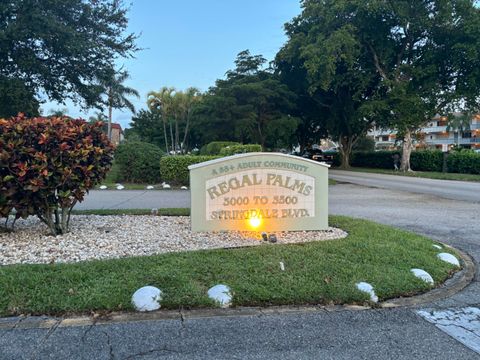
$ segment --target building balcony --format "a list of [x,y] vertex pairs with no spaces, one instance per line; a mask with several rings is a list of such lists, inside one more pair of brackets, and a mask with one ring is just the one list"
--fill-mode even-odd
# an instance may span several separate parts
[[458,138],[460,139],[456,140],[453,138],[446,138],[444,139],[427,139],[424,141],[428,144],[436,145],[437,144],[452,144],[450,145],[456,144],[463,145],[480,144],[480,138]]

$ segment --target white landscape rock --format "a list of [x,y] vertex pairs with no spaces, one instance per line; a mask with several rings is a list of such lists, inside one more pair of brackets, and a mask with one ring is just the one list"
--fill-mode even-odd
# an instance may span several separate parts
[[220,307],[225,308],[229,307],[231,304],[232,300],[232,296],[230,288],[228,286],[221,284],[219,284],[212,287],[208,290],[208,294],[209,298],[215,301]]
[[431,285],[434,285],[434,281],[430,274],[422,269],[413,268],[415,269],[411,269],[411,271],[415,277],[416,277]]
[[188,187],[184,186],[183,187],[182,185],[181,190],[188,190]]
[[364,282],[360,282],[356,284],[357,289],[370,295],[370,300],[375,303],[378,302],[378,298],[374,291],[373,287],[371,284]]
[[149,185],[145,188],[148,190],[153,190],[154,188],[154,186],[150,185]]
[[163,185],[162,183],[162,188],[165,189],[170,189],[171,187],[169,184],[165,183]]
[[116,189],[119,190],[123,190],[124,188],[124,186],[120,184],[116,186]]
[[442,248],[440,245],[434,244],[432,246],[437,249],[441,250]]
[[451,254],[447,253],[440,253],[436,256],[441,260],[447,262],[458,267],[460,267],[460,264],[457,258]]
[[146,286],[139,289],[133,294],[132,299],[132,303],[136,310],[142,312],[158,310],[161,307],[160,302],[162,299],[162,294],[161,290],[155,287],[151,286]]
[[99,188],[99,189],[104,190],[108,188],[106,185],[101,185]]

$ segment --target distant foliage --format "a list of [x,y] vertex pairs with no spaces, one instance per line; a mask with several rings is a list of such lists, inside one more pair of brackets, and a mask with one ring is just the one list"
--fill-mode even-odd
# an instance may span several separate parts
[[0,204],[0,216],[8,216],[12,209],[16,211],[16,218],[25,218],[31,215],[37,215],[50,229],[53,234],[62,234],[68,231],[71,210],[76,203],[82,201],[86,193],[103,179],[111,166],[114,148],[101,130],[102,123],[89,124],[83,120],[64,117],[30,118],[20,115],[9,119],[0,119],[0,187],[1,195],[4,199]]
[[127,141],[119,145],[115,153],[115,163],[118,164],[119,170],[119,178],[123,181],[134,183],[158,183],[160,180],[160,160],[163,154],[164,154],[160,148],[152,144],[138,141]]
[[229,146],[237,145],[241,145],[240,143],[231,141],[215,141],[209,143],[203,147],[201,148],[200,153],[202,155],[219,155],[221,150],[226,147]]
[[160,162],[160,169],[162,180],[170,184],[177,185],[189,185],[189,173],[188,166],[194,164],[203,162],[211,160],[218,158],[218,156],[197,156],[185,155],[183,156],[167,156],[162,158]]
[[255,152],[261,152],[262,150],[262,146],[258,144],[246,144],[244,145],[233,145],[225,147],[220,150],[220,155],[223,156],[227,156],[244,153]]
[[353,151],[374,151],[375,149],[375,142],[373,138],[371,137],[365,136],[361,136],[356,142],[353,146]]

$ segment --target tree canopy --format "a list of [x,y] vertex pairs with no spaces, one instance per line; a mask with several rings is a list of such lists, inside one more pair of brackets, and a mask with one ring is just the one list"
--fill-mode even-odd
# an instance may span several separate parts
[[0,2],[0,77],[22,84],[31,93],[37,94],[40,90],[51,99],[61,102],[68,98],[86,107],[100,105],[103,88],[100,81],[112,78],[114,60],[120,57],[131,57],[138,49],[135,43],[136,35],[125,33],[127,26],[126,8],[120,0],[11,0]]
[[480,14],[472,0],[401,0],[397,1],[327,0],[303,0],[302,5],[303,13],[285,26],[289,40],[279,53],[276,60],[279,73],[289,86],[311,100],[317,107],[319,128],[324,127],[332,138],[338,137],[344,155],[353,142],[375,122],[380,125],[397,129],[404,137],[402,169],[409,170],[409,158],[412,145],[412,134],[435,114],[465,107],[478,109],[478,98],[480,82],[479,60]]
[[215,85],[207,93],[199,117],[207,117],[211,121],[230,131],[231,135],[225,138],[212,138],[208,140],[234,140],[246,143],[256,143],[262,145],[263,149],[269,148],[290,147],[295,141],[292,137],[298,125],[298,119],[291,115],[295,106],[296,96],[286,85],[281,83],[272,70],[264,68],[266,61],[261,55],[252,55],[246,50],[239,53],[235,61],[236,67],[226,73],[226,78],[217,80]]

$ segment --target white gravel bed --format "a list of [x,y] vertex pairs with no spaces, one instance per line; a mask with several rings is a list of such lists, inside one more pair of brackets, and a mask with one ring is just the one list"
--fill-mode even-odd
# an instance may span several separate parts
[[[190,229],[190,216],[134,216],[130,215],[116,216],[80,215],[71,217],[71,233],[59,236],[48,236],[48,228],[35,217],[31,217],[25,220],[18,220],[15,226],[15,231],[10,233],[0,232],[0,265],[23,263],[48,263],[75,262],[96,259],[119,258],[133,256],[141,256],[180,251],[206,249],[261,245],[268,246],[276,246],[260,240],[262,234],[254,232],[227,232],[193,233]],[[311,231],[279,232],[275,233],[279,244],[340,239],[346,237],[348,233],[336,228],[330,228],[325,231]]]

